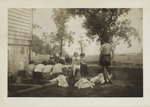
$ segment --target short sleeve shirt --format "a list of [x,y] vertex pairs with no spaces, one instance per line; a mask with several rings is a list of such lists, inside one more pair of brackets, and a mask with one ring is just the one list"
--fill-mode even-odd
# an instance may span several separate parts
[[62,68],[64,68],[64,65],[63,65],[59,63],[58,63],[54,65],[52,73],[55,73],[53,74],[58,73],[62,73],[62,71],[63,73]]
[[34,68],[35,70],[35,65],[33,64],[29,64],[26,68],[26,72],[33,72]]
[[43,72],[45,65],[42,64],[38,64],[35,68],[34,72]]
[[112,51],[114,51],[114,49],[112,45],[108,43],[104,43],[100,48],[101,53],[104,54],[111,54]]
[[49,73],[48,72],[50,73],[52,70],[53,66],[51,65],[46,65],[44,68],[43,72],[45,73]]

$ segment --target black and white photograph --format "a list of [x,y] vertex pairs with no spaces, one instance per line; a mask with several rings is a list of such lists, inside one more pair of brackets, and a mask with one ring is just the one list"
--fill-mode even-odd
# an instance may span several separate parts
[[9,8],[8,11],[8,97],[143,97],[143,47],[142,43],[143,33],[143,8],[44,8]]
[[104,1],[100,0],[85,0],[81,1],[69,0],[56,1],[52,0],[26,1],[6,1],[8,0],[0,2],[0,33],[1,37],[0,41],[1,51],[1,68],[1,72],[0,83],[1,87],[0,106],[5,107],[39,107],[60,106],[89,107],[112,106],[149,106],[150,104],[149,100],[150,96],[149,71],[149,40],[150,42],[149,34],[150,22],[149,24],[150,15],[149,10],[150,12],[150,2],[144,0],[142,3],[141,1],[109,0]]

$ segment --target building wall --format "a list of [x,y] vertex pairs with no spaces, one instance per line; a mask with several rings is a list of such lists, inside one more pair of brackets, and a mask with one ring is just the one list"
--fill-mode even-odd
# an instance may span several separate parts
[[9,8],[8,11],[8,72],[10,75],[14,75],[17,71],[25,69],[26,65],[29,63],[31,47],[32,35],[32,9],[22,8]]

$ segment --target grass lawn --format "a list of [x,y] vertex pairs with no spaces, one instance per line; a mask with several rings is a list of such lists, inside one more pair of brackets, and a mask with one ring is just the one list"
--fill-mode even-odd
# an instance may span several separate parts
[[[69,79],[67,80],[69,85],[70,86],[66,88],[60,87],[56,84],[38,89],[35,90],[17,94],[18,95],[14,95],[11,97],[143,97],[143,69],[141,68],[110,68],[110,71],[115,74],[120,73],[119,77],[115,77],[117,78],[112,80],[113,84],[109,84],[105,85],[98,83],[100,84],[96,84],[94,88],[80,89],[79,89],[73,86],[78,81],[74,79]],[[89,67],[90,74],[89,75],[90,77],[94,77],[98,73],[96,72],[101,71],[101,69],[97,67]],[[125,80],[124,75],[127,75],[127,77]]]

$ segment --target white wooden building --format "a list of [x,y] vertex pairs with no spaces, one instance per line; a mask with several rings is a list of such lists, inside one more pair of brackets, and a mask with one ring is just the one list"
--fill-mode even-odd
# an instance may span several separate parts
[[26,8],[9,8],[8,11],[8,73],[12,75],[14,75],[17,71],[22,70],[23,70],[28,63],[29,63],[31,51],[32,37],[32,21],[33,13],[32,9]]

